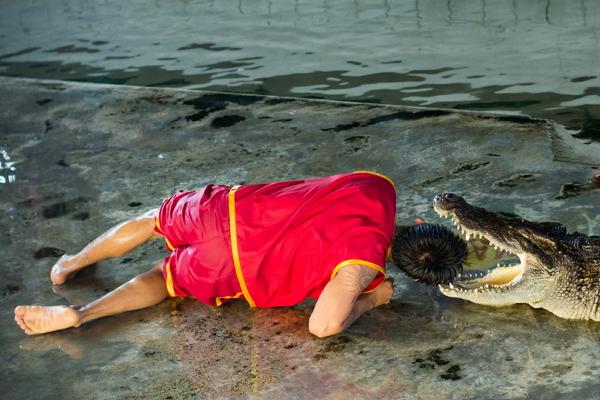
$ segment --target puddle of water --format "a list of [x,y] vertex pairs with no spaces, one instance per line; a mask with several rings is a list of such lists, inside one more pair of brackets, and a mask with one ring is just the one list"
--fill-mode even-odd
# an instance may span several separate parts
[[341,1],[305,1],[301,2],[241,1],[235,3],[204,1],[183,1],[165,4],[136,0],[124,3],[112,0],[100,4],[87,0],[76,2],[60,0],[51,3],[36,1],[4,3],[0,17],[0,73],[6,75],[149,86],[168,86],[266,94],[300,96],[399,104],[483,110],[504,110],[551,118],[581,131],[577,136],[583,140],[598,140],[600,136],[600,3],[590,0],[522,0],[445,2],[441,3],[418,0],[411,2],[392,1],[364,4]]

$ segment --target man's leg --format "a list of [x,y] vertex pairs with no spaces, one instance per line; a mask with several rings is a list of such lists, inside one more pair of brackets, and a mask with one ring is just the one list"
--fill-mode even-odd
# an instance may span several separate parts
[[53,283],[57,285],[63,284],[73,273],[85,267],[93,264],[104,259],[123,256],[148,240],[160,237],[154,230],[156,213],[159,211],[156,209],[120,224],[110,229],[87,245],[78,253],[74,255],[65,255],[58,260],[51,270],[50,277]]
[[145,308],[159,303],[165,299],[168,295],[162,274],[161,267],[161,262],[149,271],[139,275],[106,295],[84,306],[16,306],[15,311],[15,320],[27,335],[40,334],[79,326],[84,323],[95,319],[128,311]]

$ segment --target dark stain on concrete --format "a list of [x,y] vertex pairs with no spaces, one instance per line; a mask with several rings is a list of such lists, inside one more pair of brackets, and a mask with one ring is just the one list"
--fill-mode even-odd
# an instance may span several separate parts
[[211,123],[211,127],[216,128],[223,128],[232,126],[240,122],[245,120],[245,117],[238,115],[226,115],[224,116],[215,118]]
[[285,122],[289,122],[293,120],[292,118],[284,118],[282,119],[278,119],[271,121],[272,123]]
[[434,363],[438,366],[446,365],[449,364],[449,361],[442,358],[442,354],[447,351],[452,349],[454,347],[452,346],[449,347],[444,349],[435,349],[428,352],[427,356],[427,360],[428,360]]
[[13,284],[9,283],[4,286],[1,293],[2,298],[9,296],[18,292],[21,291],[21,287],[15,284]]
[[[454,345],[449,347],[430,350],[427,354],[425,358],[415,358],[412,364],[417,365],[420,369],[433,371],[441,367],[443,368],[451,362],[446,358],[445,353],[453,349]],[[460,365],[454,364],[447,368],[444,372],[440,374],[440,378],[447,380],[457,380],[463,378],[458,374],[460,370]]]
[[89,219],[90,215],[90,213],[86,211],[82,211],[72,216],[72,219],[77,220],[81,220],[81,221]]
[[156,94],[148,96],[143,96],[137,99],[140,101],[147,102],[154,104],[164,105],[169,104],[169,103],[172,98],[170,95],[162,93],[163,94]]
[[196,113],[189,115],[185,116],[187,122],[188,121],[199,121],[203,119],[212,112],[218,111],[218,109],[212,109],[206,110],[202,110]]
[[276,105],[280,104],[293,102],[295,101],[294,99],[282,98],[269,98],[264,101],[264,104],[269,105]]
[[428,179],[417,183],[410,186],[412,188],[421,188],[426,187],[446,179],[452,179],[455,175],[459,175],[468,172],[474,171],[490,164],[490,161],[482,161],[484,162],[472,163],[468,163],[460,165],[451,170],[449,175],[440,176]]
[[553,364],[549,365],[545,365],[541,367],[541,371],[536,375],[541,378],[552,377],[561,377],[567,373],[573,368],[573,364]]
[[226,109],[229,103],[243,106],[247,106],[261,101],[263,99],[258,96],[249,95],[227,94],[216,93],[205,95],[182,102],[186,105],[191,105],[199,112],[185,117],[187,121],[197,121],[201,120],[212,113]]
[[58,202],[46,207],[42,208],[42,214],[44,218],[49,219],[60,217],[65,215],[76,210],[79,205],[88,202],[88,200],[82,197],[79,197],[74,199],[62,202]]
[[391,114],[372,118],[367,121],[367,125],[373,125],[378,123],[391,121],[398,120],[402,120],[406,121],[411,120],[417,120],[425,118],[432,118],[451,114],[451,112],[443,110],[424,110],[415,112],[401,111]]
[[216,94],[206,95],[205,97],[209,96],[215,101],[223,101],[242,106],[248,106],[263,101],[263,97],[254,95],[236,94],[230,93],[232,94]]
[[336,127],[330,128],[326,128],[320,130],[327,132],[328,131],[338,132],[348,130],[354,128],[360,127],[361,125],[360,123],[356,121],[348,124],[342,124],[334,126]]
[[53,129],[54,127],[51,121],[50,120],[46,120],[45,123],[45,128],[44,133],[46,133]]
[[44,99],[36,100],[36,103],[41,106],[45,105],[46,104],[52,102],[52,99],[48,98],[46,98]]
[[58,196],[52,195],[48,196],[46,196],[41,198],[33,197],[28,198],[18,203],[18,205],[22,207],[29,208],[36,207],[46,201],[51,200],[56,198]]
[[600,177],[595,177],[588,182],[575,182],[567,183],[562,185],[559,194],[554,199],[565,199],[578,196],[588,191],[597,190],[600,186],[597,184],[600,183]]
[[128,204],[129,207],[138,207],[142,205],[143,203],[137,201],[133,201]]
[[462,379],[462,376],[459,375],[460,370],[460,366],[458,365],[451,365],[446,371],[446,372],[440,375],[441,378],[446,380],[450,380],[454,381]]
[[508,178],[504,179],[494,182],[493,186],[498,187],[515,187],[524,184],[531,183],[536,181],[536,175],[532,174],[522,173],[524,174],[514,174]]
[[491,162],[487,161],[483,161],[485,162],[473,163],[469,163],[461,165],[457,167],[450,172],[453,174],[459,174],[464,172],[473,171],[486,166]]
[[353,343],[354,341],[350,336],[342,335],[326,340],[322,348],[317,352],[313,358],[317,361],[328,358],[331,353],[339,353],[344,351],[347,345]]
[[410,186],[413,188],[426,187],[431,185],[432,184],[439,182],[445,179],[446,179],[447,176],[439,176],[437,177],[428,179],[420,182]]
[[66,253],[62,250],[54,247],[42,247],[35,252],[33,256],[36,259],[40,259],[50,257],[59,257]]
[[397,120],[418,120],[424,118],[430,118],[442,116],[451,114],[449,111],[441,110],[425,110],[414,112],[404,111],[398,111],[394,113],[372,118],[363,123],[356,122],[356,121],[349,124],[341,124],[331,128],[325,128],[321,131],[329,131],[338,132],[360,127],[364,127],[384,122],[387,122]]
[[369,138],[368,136],[361,136],[357,135],[355,136],[351,136],[344,139],[344,142],[346,149],[344,152],[346,155],[360,152],[360,151],[365,149],[368,146]]
[[537,120],[534,119],[526,115],[505,115],[503,116],[498,116],[482,117],[485,119],[493,119],[498,121],[515,123],[520,124],[528,124],[537,123]]
[[56,165],[64,167],[68,167],[70,166],[67,162],[62,159],[58,161],[57,160]]

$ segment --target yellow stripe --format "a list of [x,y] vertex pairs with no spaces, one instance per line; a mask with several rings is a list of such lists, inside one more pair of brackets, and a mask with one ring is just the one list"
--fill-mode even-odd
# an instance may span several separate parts
[[158,212],[155,218],[155,222],[156,226],[161,233],[162,235],[162,231],[159,218],[159,214]]
[[165,269],[166,271],[166,287],[168,292],[171,297],[176,297],[175,291],[174,290],[172,276],[171,272],[170,265],[168,262]]
[[255,303],[247,288],[243,275],[239,257],[237,234],[237,232],[235,202],[235,192],[239,187],[239,185],[231,188],[228,195],[229,205],[230,233],[232,254],[236,275],[242,291],[247,302],[249,303],[250,307],[256,307]]
[[396,187],[393,181],[388,177],[382,174],[376,172],[368,171],[364,171],[360,170],[362,171],[355,171],[352,173],[364,173],[374,175],[382,178],[386,180],[390,183],[391,183],[395,190],[396,188]]
[[236,299],[240,297],[243,293],[241,292],[239,292],[234,295],[230,296],[221,296],[216,298],[215,303],[216,301],[216,306],[221,306],[222,304],[222,300],[227,299]]
[[376,270],[386,276],[386,273],[384,268],[374,263],[368,261],[357,259],[350,259],[341,262],[337,264],[332,273],[330,279],[333,279],[341,268],[348,265],[359,265],[368,267]]
[[174,247],[169,241],[164,234],[160,224],[159,216],[157,215],[155,219],[156,223],[156,226],[165,239],[166,244],[169,250],[172,251],[174,250]]

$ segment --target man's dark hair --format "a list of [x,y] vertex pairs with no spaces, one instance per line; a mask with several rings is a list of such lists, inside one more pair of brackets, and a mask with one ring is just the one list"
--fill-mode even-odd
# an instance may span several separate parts
[[410,277],[426,284],[433,285],[452,282],[462,271],[462,265],[467,254],[466,242],[443,225],[437,224],[421,224],[407,227],[402,230],[399,226],[393,240],[391,254],[394,264]]

